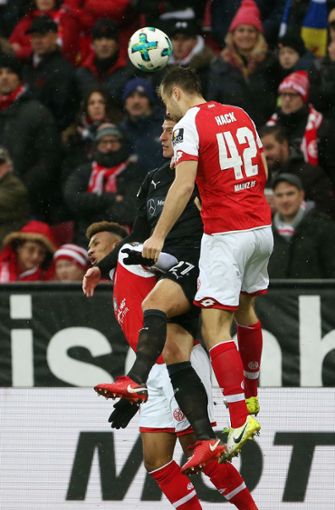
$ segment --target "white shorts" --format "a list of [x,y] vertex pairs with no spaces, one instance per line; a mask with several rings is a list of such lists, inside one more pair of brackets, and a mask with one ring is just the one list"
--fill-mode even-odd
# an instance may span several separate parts
[[199,269],[198,290],[195,297],[194,303],[198,306],[205,308],[216,308],[234,311],[238,308],[240,292],[252,295],[266,293],[269,281],[267,269],[268,263],[273,247],[273,236],[271,226],[258,229],[230,233],[210,235],[204,234],[202,239]]
[[[140,418],[139,422],[140,432],[168,432],[182,435],[190,432],[190,424],[180,409],[174,397],[174,391],[170,381],[168,371],[165,364],[155,364],[151,370],[149,376],[147,383],[148,391],[148,401],[140,406]],[[214,424],[214,413],[212,395],[211,369],[209,359],[205,351],[201,345],[198,345],[193,348],[191,355],[191,362],[193,367],[204,384],[208,398],[208,412],[211,423]]]

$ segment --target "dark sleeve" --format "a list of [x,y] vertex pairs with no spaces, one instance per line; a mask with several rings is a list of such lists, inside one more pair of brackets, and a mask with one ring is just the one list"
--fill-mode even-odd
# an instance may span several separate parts
[[145,240],[150,236],[151,230],[146,215],[146,198],[148,190],[148,185],[151,179],[151,173],[149,173],[143,181],[137,194],[137,198],[138,212],[134,222],[132,232],[117,245],[112,252],[111,252],[97,264],[103,277],[108,277],[110,270],[116,267],[119,251],[127,243],[136,242],[141,242]]

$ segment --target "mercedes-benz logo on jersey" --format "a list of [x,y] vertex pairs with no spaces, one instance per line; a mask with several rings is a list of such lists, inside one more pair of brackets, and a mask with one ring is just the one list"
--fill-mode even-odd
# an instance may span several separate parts
[[156,204],[154,199],[150,199],[147,203],[147,206],[148,212],[150,216],[154,216],[154,215],[156,211]]

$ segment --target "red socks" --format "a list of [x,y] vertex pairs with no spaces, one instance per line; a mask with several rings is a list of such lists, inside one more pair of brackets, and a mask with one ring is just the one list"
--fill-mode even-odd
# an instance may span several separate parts
[[[153,478],[172,505],[179,510],[202,510],[200,502],[196,494],[193,484],[187,476],[181,473],[180,468],[176,462],[173,460],[166,465],[149,473],[152,478]],[[203,471],[210,479],[221,495],[228,501],[233,504],[240,510],[258,510],[250,492],[246,486],[242,477],[235,467],[230,462],[220,464],[216,461],[212,461],[205,466]]]
[[215,461],[212,461],[205,466],[203,470],[205,474],[209,477],[213,484],[217,489],[219,493],[223,495],[228,501],[236,506],[240,510],[258,510],[255,501],[254,501],[250,492],[246,486],[242,477],[235,467],[229,462],[221,464]]
[[156,470],[149,472],[150,476],[154,479],[162,491],[173,506],[179,510],[202,510],[200,503],[193,485],[189,478],[185,475],[181,473],[180,468],[176,462],[172,460],[171,462]]
[[244,370],[244,376],[245,394],[246,398],[257,396],[262,350],[263,342],[261,324],[260,321],[250,326],[245,326],[237,325],[237,332],[238,344]]
[[233,340],[225,342],[221,342],[210,349],[210,356],[213,369],[220,387],[223,391],[225,399],[227,402],[229,410],[231,425],[234,428],[242,426],[246,421],[248,414],[247,408],[245,402],[245,397],[243,385],[243,367],[240,355]]

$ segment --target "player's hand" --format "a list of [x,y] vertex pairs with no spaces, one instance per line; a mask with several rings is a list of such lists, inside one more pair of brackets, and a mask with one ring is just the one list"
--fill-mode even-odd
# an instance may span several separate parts
[[144,258],[141,252],[129,248],[125,248],[121,250],[122,253],[126,253],[127,257],[123,259],[124,264],[129,265],[138,265],[151,266],[156,262],[152,259]]
[[139,409],[139,405],[134,403],[134,405],[127,400],[122,398],[113,406],[114,410],[110,416],[108,420],[111,423],[111,427],[117,429],[126,428],[131,420],[135,415]]
[[153,235],[145,241],[143,245],[142,253],[143,257],[151,259],[153,259],[156,263],[162,250],[164,243],[164,239],[158,237],[154,235]]
[[97,267],[92,267],[88,269],[83,278],[82,287],[83,292],[86,297],[92,297],[94,294],[95,289],[99,282],[101,278],[101,272],[99,268]]

